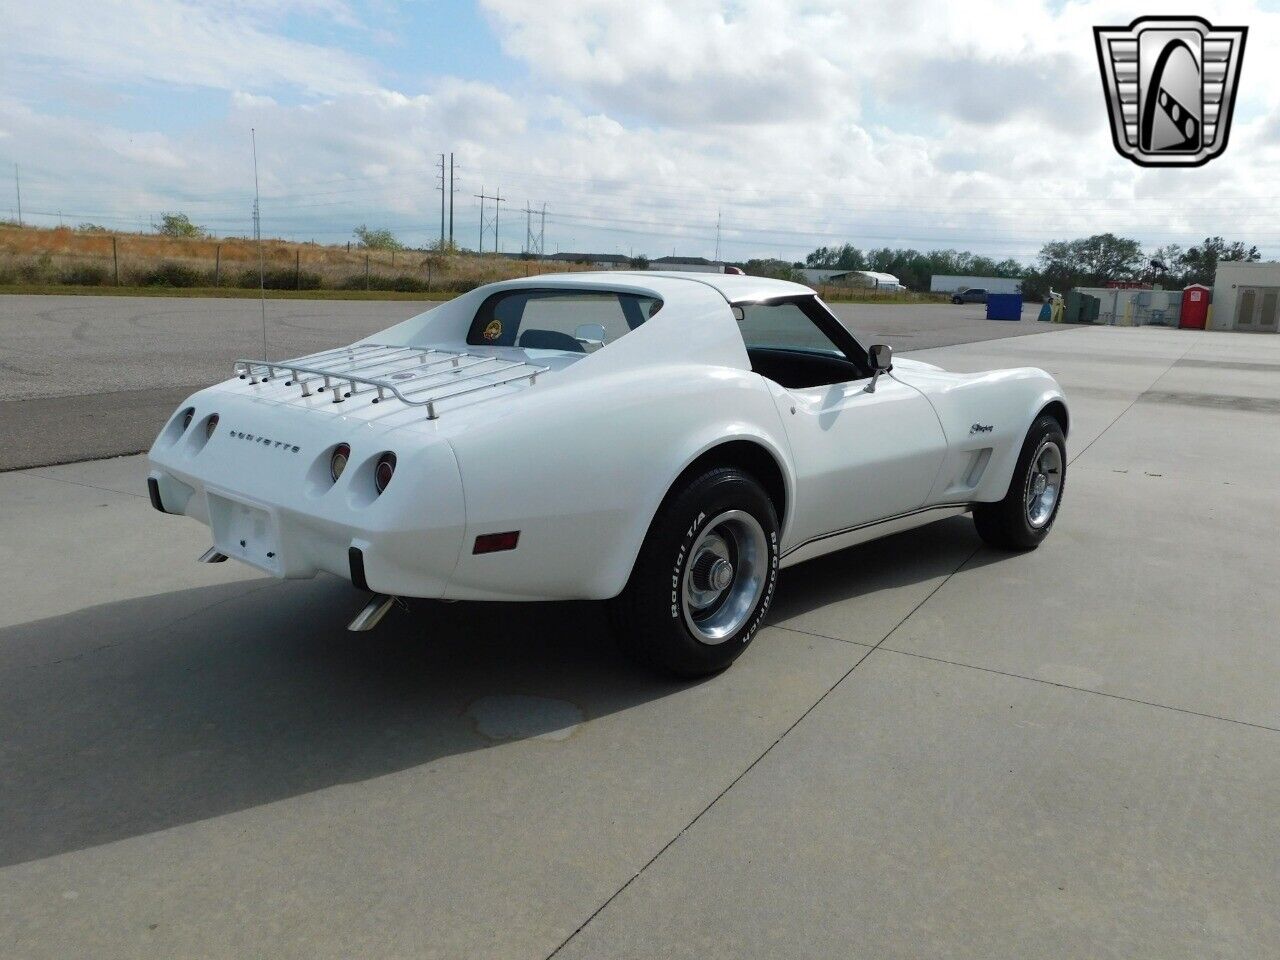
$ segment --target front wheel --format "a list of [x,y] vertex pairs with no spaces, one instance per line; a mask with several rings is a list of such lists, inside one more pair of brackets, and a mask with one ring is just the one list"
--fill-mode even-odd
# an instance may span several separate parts
[[761,625],[772,601],[779,564],[779,525],[773,505],[757,480],[737,469],[724,467],[710,470],[688,481],[667,498],[651,525],[625,591],[610,604],[614,626],[624,650],[638,660],[677,675],[689,677],[708,675],[725,669],[746,649]]
[[1057,419],[1043,414],[1033,424],[1026,437],[1005,498],[997,503],[980,504],[974,507],[973,515],[977,533],[990,545],[1006,549],[1021,550],[1035,549],[1047,535],[1060,506],[1064,489],[1066,466],[1065,436]]

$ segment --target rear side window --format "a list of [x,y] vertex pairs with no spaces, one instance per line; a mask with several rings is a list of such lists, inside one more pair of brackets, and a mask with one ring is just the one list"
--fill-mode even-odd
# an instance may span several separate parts
[[512,290],[495,294],[484,301],[472,323],[467,338],[468,345],[511,346],[533,349],[551,349],[584,353],[587,348],[580,339],[597,340],[600,327],[604,332],[604,342],[608,344],[641,325],[661,308],[662,300],[637,294],[603,291],[550,289],[546,290]]
[[841,356],[842,351],[814,322],[806,312],[795,302],[751,303],[740,305],[742,315],[738,325],[747,349],[779,349],[810,352]]

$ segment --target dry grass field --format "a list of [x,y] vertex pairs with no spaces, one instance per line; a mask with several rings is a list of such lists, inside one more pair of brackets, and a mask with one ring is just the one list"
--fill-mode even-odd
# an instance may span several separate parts
[[[250,239],[183,239],[159,235],[1,226],[0,231],[0,288],[18,292],[75,288],[153,288],[160,291],[258,290],[258,246]],[[262,244],[266,286],[273,291],[323,291],[455,294],[495,280],[564,270],[587,269],[585,265],[519,260],[494,255],[452,254],[406,250],[371,250],[264,239]]]
[[[160,235],[60,228],[37,228],[0,224],[0,293],[63,293],[257,297],[259,278],[257,245],[248,238],[178,238]],[[439,300],[497,280],[548,273],[597,269],[587,264],[517,259],[504,256],[410,250],[391,251],[263,239],[264,280],[269,296],[295,298],[375,299],[430,296]],[[893,293],[840,285],[823,285],[818,291],[827,301],[914,304],[945,301],[940,295],[902,291]]]

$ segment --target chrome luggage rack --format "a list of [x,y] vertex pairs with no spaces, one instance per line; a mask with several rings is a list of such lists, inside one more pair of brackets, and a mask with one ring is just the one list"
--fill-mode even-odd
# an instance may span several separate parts
[[[298,386],[303,397],[328,391],[336,404],[365,391],[375,392],[372,404],[394,397],[409,406],[425,406],[428,420],[438,419],[437,403],[523,380],[533,382],[549,369],[524,362],[449,350],[365,344],[327,351],[281,362],[239,359],[234,362],[234,374],[255,384],[275,382],[284,376],[283,386]],[[368,372],[377,367],[376,375]]]

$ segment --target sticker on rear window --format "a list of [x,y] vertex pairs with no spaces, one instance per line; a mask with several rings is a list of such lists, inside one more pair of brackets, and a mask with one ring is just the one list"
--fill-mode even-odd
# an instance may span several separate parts
[[500,338],[503,329],[501,321],[495,319],[489,322],[486,326],[483,332],[484,339],[491,341],[495,341]]

